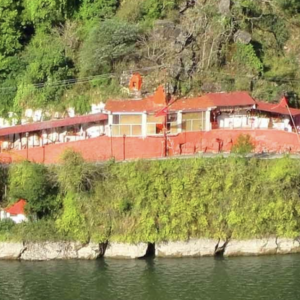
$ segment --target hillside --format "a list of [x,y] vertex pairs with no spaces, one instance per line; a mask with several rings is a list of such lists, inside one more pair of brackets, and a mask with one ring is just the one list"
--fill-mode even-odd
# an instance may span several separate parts
[[181,95],[196,94],[213,91],[247,90],[251,92],[254,97],[274,102],[284,93],[288,94],[292,105],[299,107],[300,55],[298,50],[300,31],[300,3],[295,0],[234,0],[105,0],[2,0],[0,4],[0,114],[5,117],[10,110],[20,114],[27,107],[62,110],[71,105],[79,112],[86,112],[90,103],[104,101],[109,97],[119,97],[126,96],[126,86],[132,70],[137,70],[144,75],[145,91],[150,92],[159,84],[168,82],[170,92]]
[[16,225],[8,221],[0,222],[0,241],[7,240],[36,241],[66,240],[103,242],[107,240],[132,243],[143,242],[156,242],[166,240],[185,240],[192,237],[247,239],[273,236],[294,238],[299,236],[300,222],[299,172],[300,162],[287,157],[282,159],[266,160],[249,159],[236,157],[207,159],[203,158],[157,161],[141,161],[126,163],[117,163],[111,162],[101,165],[94,165],[84,162],[78,153],[68,151],[64,154],[61,166],[48,166],[25,162],[11,165],[8,169],[0,169],[0,196],[4,194],[4,183],[7,184],[7,195],[0,203],[3,208],[21,198],[28,201],[27,211],[38,215],[37,222],[23,223]]

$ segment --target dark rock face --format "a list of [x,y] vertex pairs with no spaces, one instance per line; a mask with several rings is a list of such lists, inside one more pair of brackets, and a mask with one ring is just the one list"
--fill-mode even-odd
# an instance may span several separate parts
[[243,44],[248,44],[250,43],[252,38],[251,34],[247,32],[242,30],[238,30],[234,35],[234,40],[235,42],[239,42]]

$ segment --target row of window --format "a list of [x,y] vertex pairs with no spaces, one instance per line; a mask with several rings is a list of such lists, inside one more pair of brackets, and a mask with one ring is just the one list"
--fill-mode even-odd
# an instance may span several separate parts
[[[199,131],[206,130],[206,112],[198,112],[194,113],[182,113],[182,124],[178,124],[177,118],[177,114],[169,114],[167,117],[167,128],[169,133],[174,134],[178,133],[179,126],[181,126],[182,131]],[[138,136],[142,135],[142,115],[113,115],[112,136],[120,136],[124,135],[131,136]],[[147,115],[147,123],[146,127],[147,135],[156,135],[163,134],[165,120],[165,116],[156,117],[153,115]]]

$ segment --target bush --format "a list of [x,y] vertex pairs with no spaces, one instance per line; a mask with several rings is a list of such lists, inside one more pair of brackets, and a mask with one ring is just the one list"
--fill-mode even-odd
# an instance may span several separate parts
[[9,167],[9,191],[8,195],[11,203],[15,202],[21,198],[27,200],[28,206],[27,208],[29,212],[35,213],[40,217],[53,213],[59,208],[59,204],[57,201],[57,186],[52,174],[51,173],[48,168],[43,165],[26,161],[14,164]]
[[43,220],[39,220],[35,222],[30,222],[26,223],[26,222],[21,223],[14,226],[9,238],[19,241],[32,242],[60,241],[69,240],[67,234],[60,234],[57,228],[54,220],[49,220],[45,219]]
[[14,221],[10,219],[3,219],[5,220],[1,220],[0,223],[0,231],[1,233],[6,232],[12,229],[15,225]]
[[256,148],[251,140],[251,136],[247,134],[245,135],[241,134],[237,139],[237,140],[233,146],[232,148],[232,152],[236,154],[240,154],[242,155],[250,153]]

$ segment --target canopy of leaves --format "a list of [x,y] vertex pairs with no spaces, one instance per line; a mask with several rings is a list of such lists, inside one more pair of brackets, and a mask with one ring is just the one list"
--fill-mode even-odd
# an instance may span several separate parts
[[21,199],[25,199],[28,204],[27,208],[30,212],[39,214],[37,216],[43,216],[55,213],[59,206],[56,197],[56,185],[53,181],[50,173],[44,165],[36,164],[25,161],[19,164],[14,164],[10,167],[8,177],[9,186],[8,184],[10,202],[13,203]]
[[138,27],[124,22],[113,20],[106,20],[95,25],[95,26],[91,31],[86,41],[83,45],[80,55],[81,73],[87,75],[91,75],[103,73],[112,70],[113,64],[126,57],[134,55],[135,44],[138,36]]

